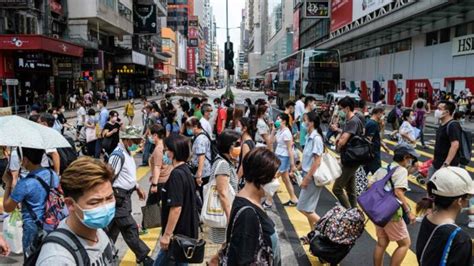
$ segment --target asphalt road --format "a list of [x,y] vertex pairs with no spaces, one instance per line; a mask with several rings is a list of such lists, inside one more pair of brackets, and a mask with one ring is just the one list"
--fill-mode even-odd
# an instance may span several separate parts
[[[288,195],[283,185],[275,196],[275,205],[268,213],[275,223],[280,240],[283,265],[320,265],[316,258],[309,253],[308,247],[301,245],[299,238],[310,231],[306,218],[293,207],[283,207],[280,203],[288,201]],[[341,265],[371,265],[372,255],[376,242],[375,228],[370,222],[366,224],[366,229],[346,258],[342,261]],[[316,212],[322,215],[335,205],[336,200],[331,191],[331,186],[327,186],[322,192]],[[119,255],[121,259],[121,265],[135,265],[135,257],[120,236],[116,244],[119,250]],[[412,240],[412,247],[408,253],[403,265],[417,265],[416,261],[415,248],[416,237],[419,229],[419,223],[409,226],[410,236]],[[425,195],[425,188],[410,177],[410,190],[407,194],[413,209],[415,203]],[[434,129],[428,128],[425,133],[429,149],[417,149],[422,156],[420,161],[425,161],[432,157],[434,142]],[[233,89],[236,103],[243,103],[245,98],[250,98],[252,102],[259,98],[266,98],[262,92],[255,92]],[[153,251],[152,255],[157,253],[157,242],[161,229],[152,229],[148,234],[141,237]],[[139,167],[137,171],[137,177],[141,186],[148,190],[149,187],[149,167]],[[144,203],[139,201],[137,196],[133,193],[133,215],[137,222],[141,224],[141,213],[140,208]],[[5,258],[0,258],[0,265],[21,265],[22,255]],[[461,215],[457,222],[472,236],[474,236],[474,230],[467,228],[467,215]],[[219,247],[208,243],[206,247],[206,260],[216,253]],[[224,89],[206,92],[209,96],[209,103],[214,97],[219,97],[224,93]],[[385,260],[385,265],[389,265],[390,255],[397,245],[391,244],[388,249]],[[141,108],[140,102],[136,107],[136,116],[134,124],[141,124],[139,112]],[[391,155],[383,151],[382,160],[386,163],[391,163]],[[474,163],[473,162],[465,169],[474,174]],[[136,158],[137,166],[142,161],[139,153]],[[390,148],[394,148],[394,143],[388,140],[386,141]],[[118,108],[119,115],[123,113],[123,108]],[[299,193],[299,187],[294,189]]]

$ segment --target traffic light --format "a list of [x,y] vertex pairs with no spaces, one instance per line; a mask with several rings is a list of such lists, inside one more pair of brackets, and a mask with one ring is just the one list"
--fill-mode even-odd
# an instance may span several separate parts
[[228,72],[229,70],[229,75],[233,75],[230,73],[234,73],[234,60],[233,43],[231,42],[226,42],[225,45],[225,68]]

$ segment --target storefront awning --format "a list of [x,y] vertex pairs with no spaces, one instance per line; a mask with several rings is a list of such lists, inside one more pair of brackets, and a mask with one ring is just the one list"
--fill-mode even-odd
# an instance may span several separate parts
[[45,51],[53,53],[71,56],[76,57],[83,57],[83,48],[79,46],[62,40],[39,35],[10,35],[6,35],[0,35],[0,50],[28,51],[36,50],[37,51]]

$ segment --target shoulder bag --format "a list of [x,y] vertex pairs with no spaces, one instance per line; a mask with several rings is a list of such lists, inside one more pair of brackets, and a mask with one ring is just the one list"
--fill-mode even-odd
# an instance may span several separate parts
[[168,255],[171,259],[177,263],[202,263],[204,259],[205,251],[205,247],[206,241],[202,239],[196,239],[183,235],[177,234],[172,237],[171,241],[169,246]]

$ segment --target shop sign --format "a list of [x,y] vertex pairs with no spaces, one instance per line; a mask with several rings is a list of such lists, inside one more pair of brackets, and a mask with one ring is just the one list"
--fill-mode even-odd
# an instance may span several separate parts
[[196,37],[195,39],[189,39],[188,43],[188,47],[198,47],[199,45],[199,41]]
[[148,5],[134,4],[133,8],[134,34],[157,34],[157,24],[156,5]]
[[187,51],[187,72],[191,74],[192,74],[196,73],[195,60],[195,49],[193,48],[189,48],[188,46]]
[[329,18],[330,10],[330,4],[328,0],[306,0],[304,6],[303,13],[303,17],[305,18],[309,18],[313,19],[318,18],[318,19],[325,18]]
[[122,74],[134,74],[135,72],[135,67],[132,65],[125,65],[121,66],[121,67],[117,69],[117,73]]
[[292,43],[293,51],[298,51],[299,49],[299,44],[300,26],[300,10],[299,8],[295,10],[293,16],[293,41]]
[[472,35],[467,35],[459,37],[453,39],[452,52],[452,56],[458,56],[462,55],[473,54],[474,52],[474,34],[470,34]]
[[19,83],[18,79],[6,79],[5,82],[6,85],[11,86],[17,86]]
[[395,1],[393,0],[365,0],[361,1],[343,0],[332,0],[330,9],[331,19],[330,31],[332,32],[343,27],[352,22],[367,15],[372,12],[377,10]]
[[28,0],[0,0],[0,7],[21,7],[28,6]]
[[132,63],[141,65],[146,66],[147,64],[147,62],[146,55],[140,53],[135,51],[132,51]]
[[46,57],[41,54],[24,54],[26,55],[21,55],[16,58],[15,65],[15,69],[19,71],[50,71],[51,69],[51,61]]

